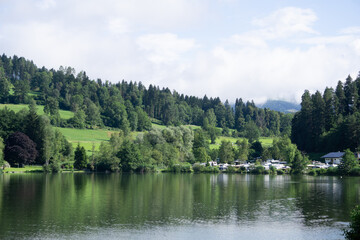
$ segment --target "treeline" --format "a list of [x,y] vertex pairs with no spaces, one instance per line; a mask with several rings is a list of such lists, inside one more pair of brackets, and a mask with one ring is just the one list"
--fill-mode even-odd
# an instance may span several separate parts
[[[75,159],[74,167],[81,169],[86,168],[93,171],[109,171],[140,172],[154,171],[156,169],[165,169],[168,171],[177,171],[190,172],[194,163],[208,163],[215,160],[221,163],[225,163],[234,164],[235,160],[244,162],[248,160],[254,160],[259,166],[262,160],[274,158],[286,161],[292,169],[291,173],[301,173],[305,170],[308,163],[308,158],[302,154],[290,140],[288,137],[275,138],[273,146],[266,148],[258,141],[250,143],[245,139],[239,140],[234,144],[228,141],[222,141],[219,149],[210,149],[209,144],[205,137],[205,133],[201,128],[194,131],[190,127],[181,126],[179,127],[170,127],[163,129],[153,129],[138,136],[136,140],[132,140],[121,131],[112,135],[110,141],[101,143],[100,150],[87,158],[84,148],[79,146],[75,150]],[[210,167],[209,170],[219,170]]]
[[301,111],[296,113],[292,121],[292,129],[291,140],[302,150],[308,152],[316,152],[339,151],[349,148],[353,151],[358,151],[360,146],[360,100],[359,96],[360,92],[360,74],[354,81],[349,75],[344,82],[339,81],[335,90],[327,87],[323,94],[318,91],[311,95],[307,89],[302,96]]
[[34,164],[43,165],[59,168],[61,164],[63,164],[73,160],[73,151],[72,146],[59,131],[53,129],[47,116],[41,116],[37,115],[35,102],[33,100],[29,106],[29,110],[24,109],[16,113],[13,111],[6,108],[0,110],[0,162],[2,167],[2,161],[5,160],[12,166],[18,166]]
[[[87,127],[106,126],[121,129],[125,134],[130,131],[151,130],[151,119],[158,119],[165,125],[177,126],[187,124],[192,124],[202,126],[212,135],[216,135],[215,127],[221,127],[224,135],[232,135],[244,136],[256,139],[257,135],[271,136],[290,135],[292,115],[280,113],[272,110],[257,108],[253,102],[243,102],[241,98],[236,100],[235,106],[231,106],[228,101],[222,102],[219,97],[209,99],[206,95],[202,98],[180,94],[175,91],[171,92],[168,88],[161,88],[151,85],[147,88],[141,83],[121,81],[115,84],[99,79],[91,81],[84,71],[76,74],[74,69],[69,67],[62,67],[58,70],[42,68],[38,68],[33,62],[17,56],[9,57],[3,54],[0,61],[0,103],[28,103],[31,98],[35,99],[38,105],[45,105],[44,110],[49,116],[52,124],[57,126],[83,128]],[[60,118],[59,109],[70,110],[76,113],[72,119],[65,121]],[[228,131],[233,128],[237,131]]]
[[87,169],[91,171],[109,171],[140,172],[153,171],[157,169],[167,169],[171,171],[184,167],[189,170],[194,163],[205,163],[216,160],[221,163],[232,163],[236,160],[244,161],[256,159],[259,165],[262,159],[280,159],[288,162],[292,167],[293,171],[302,172],[305,168],[307,160],[291,142],[289,137],[275,138],[272,147],[264,148],[259,141],[250,142],[246,139],[239,140],[234,144],[229,141],[222,141],[218,149],[210,149],[207,132],[200,128],[193,131],[190,127],[182,126],[172,126],[161,129],[155,128],[143,133],[139,133],[135,139],[130,135],[126,135],[122,130],[112,135],[109,141],[101,143],[98,151],[93,151],[91,155],[87,155],[85,149],[78,145],[74,152],[72,146],[58,130],[54,130],[47,115],[38,116],[35,101],[31,100],[28,110],[24,109],[16,113],[8,108],[0,109],[0,166],[4,166],[3,159],[13,167],[34,164],[44,166],[44,170],[57,172],[63,169]]

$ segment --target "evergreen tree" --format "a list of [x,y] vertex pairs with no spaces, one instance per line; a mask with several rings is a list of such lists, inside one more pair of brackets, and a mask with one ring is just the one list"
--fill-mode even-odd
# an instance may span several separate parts
[[10,89],[10,83],[7,78],[5,74],[5,72],[3,68],[0,63],[0,100],[3,104],[4,103],[8,102],[9,93]]
[[344,91],[344,89],[343,85],[341,81],[338,81],[338,83],[335,92],[337,99],[335,108],[338,115],[340,114],[344,115],[346,112],[346,99]]
[[84,146],[80,147],[80,144],[78,144],[74,154],[74,166],[75,168],[80,170],[86,168],[87,166],[87,157],[85,148],[83,147]]

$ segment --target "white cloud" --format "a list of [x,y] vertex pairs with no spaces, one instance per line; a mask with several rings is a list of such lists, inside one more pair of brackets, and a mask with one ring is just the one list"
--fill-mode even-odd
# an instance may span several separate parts
[[39,1],[35,4],[42,10],[46,10],[48,9],[56,6],[56,1],[54,0],[42,0],[40,1]]
[[353,27],[349,27],[341,30],[340,33],[343,34],[360,34],[360,26],[351,26]]
[[270,39],[277,38],[282,38],[290,36],[301,33],[312,34],[318,33],[311,27],[317,19],[316,14],[310,9],[304,9],[292,7],[286,7],[288,8],[283,8],[276,11],[270,15],[264,18],[260,18],[254,19],[252,23],[257,26],[262,28],[257,33],[261,34],[262,36]]
[[[101,2],[93,0],[72,1],[68,0],[56,1],[52,0],[36,1],[15,0],[0,17],[0,51],[8,55],[16,54],[33,60],[38,65],[56,69],[61,65],[74,67],[77,71],[85,70],[92,79],[100,78],[114,82],[125,80],[142,81],[145,85],[154,84],[175,89],[181,93],[201,96],[205,95],[233,101],[237,98],[260,101],[268,98],[299,99],[304,90],[322,90],[327,86],[335,86],[337,81],[344,78],[349,74],[356,74],[359,69],[360,55],[360,39],[356,28],[344,29],[341,34],[324,36],[312,27],[318,18],[313,10],[289,7],[278,10],[266,17],[253,20],[254,28],[246,32],[233,32],[226,36],[207,32],[213,45],[207,45],[203,35],[193,30],[198,23],[209,17],[210,13],[206,14],[208,2],[202,0],[146,1],[139,0],[129,1],[105,0]],[[187,32],[183,29],[192,29]]]
[[136,41],[141,50],[145,50],[146,53],[149,60],[155,64],[168,64],[180,59],[180,55],[194,48],[195,46],[195,41],[192,39],[180,39],[174,34],[168,33],[163,34],[150,34],[139,37]]
[[129,28],[127,23],[124,19],[120,18],[113,18],[109,20],[108,27],[110,32],[114,34],[123,34],[129,32]]

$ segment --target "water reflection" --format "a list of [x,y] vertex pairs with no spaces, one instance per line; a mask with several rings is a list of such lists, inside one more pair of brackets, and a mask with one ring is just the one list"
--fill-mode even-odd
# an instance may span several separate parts
[[111,231],[110,238],[145,236],[153,235],[168,237],[169,232],[184,231],[184,236],[191,236],[191,232],[203,232],[207,238],[216,238],[226,233],[244,236],[253,230],[253,239],[271,239],[270,236],[274,236],[278,239],[290,239],[284,237],[291,236],[295,239],[311,239],[320,234],[326,234],[324,239],[338,239],[345,223],[349,221],[349,212],[359,201],[359,178],[316,177],[304,176],[264,176],[229,174],[146,174],[142,175],[130,174],[70,174],[0,174],[0,238],[61,238],[65,236],[72,238],[83,238],[100,237],[96,233]]

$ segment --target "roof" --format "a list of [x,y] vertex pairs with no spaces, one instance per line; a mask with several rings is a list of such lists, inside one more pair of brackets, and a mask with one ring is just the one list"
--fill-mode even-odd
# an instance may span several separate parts
[[322,158],[339,158],[344,157],[342,156],[346,153],[344,152],[331,152],[321,157]]

